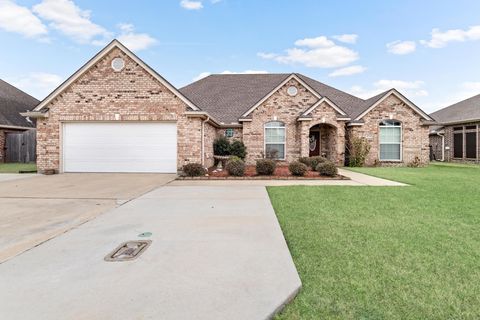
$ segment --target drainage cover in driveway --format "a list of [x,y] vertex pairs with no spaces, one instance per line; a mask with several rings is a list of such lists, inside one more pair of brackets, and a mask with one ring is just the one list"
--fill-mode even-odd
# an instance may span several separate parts
[[130,241],[123,243],[119,246],[111,253],[104,257],[105,261],[127,261],[135,259],[143,253],[151,243],[151,240],[140,240],[136,241]]

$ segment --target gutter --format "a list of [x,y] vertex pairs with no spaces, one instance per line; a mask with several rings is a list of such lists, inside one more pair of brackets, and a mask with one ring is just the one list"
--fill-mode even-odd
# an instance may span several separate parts
[[47,112],[35,111],[29,111],[25,112],[22,112],[19,114],[25,117],[36,118],[48,118],[49,114],[48,115],[48,110]]

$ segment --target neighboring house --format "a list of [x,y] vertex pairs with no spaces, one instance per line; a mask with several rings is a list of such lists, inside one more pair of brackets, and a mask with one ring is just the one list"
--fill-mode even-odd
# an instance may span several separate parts
[[0,79],[0,163],[5,161],[6,141],[7,134],[21,132],[35,128],[34,120],[22,116],[20,113],[33,109],[39,102],[38,100],[4,81]]
[[432,113],[431,117],[437,121],[438,125],[432,126],[430,132],[430,142],[433,158],[441,161],[464,162],[480,162],[480,94],[452,105]]
[[432,122],[431,118],[393,88],[366,101],[299,74],[217,75],[210,76],[178,90],[115,39],[41,102],[28,116],[39,118],[37,124],[37,165],[40,170],[52,169],[62,172],[175,172],[187,163],[197,162],[209,166],[213,164],[213,141],[219,134],[242,140],[247,148],[247,163],[253,163],[257,159],[271,154],[281,161],[289,162],[304,156],[323,155],[341,165],[345,163],[347,138],[355,135],[365,137],[372,147],[366,164],[403,165],[417,159],[427,164],[429,154],[428,127]]

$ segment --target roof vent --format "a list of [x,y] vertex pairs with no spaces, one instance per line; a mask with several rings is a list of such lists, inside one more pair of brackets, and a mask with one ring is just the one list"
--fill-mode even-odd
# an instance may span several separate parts
[[287,91],[288,95],[292,96],[296,96],[298,92],[298,90],[295,86],[291,86],[289,87],[288,87]]
[[119,72],[124,69],[125,64],[124,60],[122,58],[118,57],[116,58],[114,58],[111,63],[111,66],[114,71]]

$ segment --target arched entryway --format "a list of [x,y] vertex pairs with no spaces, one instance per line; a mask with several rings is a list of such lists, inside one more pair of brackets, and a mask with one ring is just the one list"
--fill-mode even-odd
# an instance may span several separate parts
[[322,123],[310,127],[309,132],[309,156],[322,156],[331,160],[335,162],[337,155],[337,131],[336,127],[328,124]]

